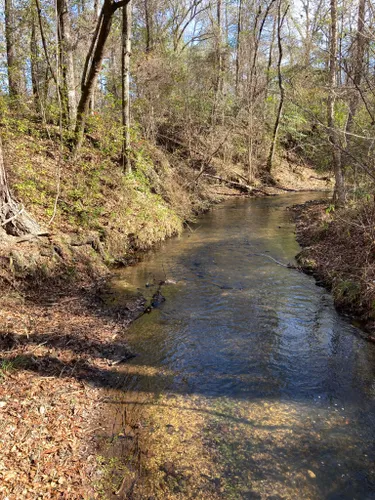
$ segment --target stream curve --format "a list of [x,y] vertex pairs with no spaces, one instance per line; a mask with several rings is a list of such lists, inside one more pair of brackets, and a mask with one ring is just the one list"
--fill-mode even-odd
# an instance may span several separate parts
[[320,196],[306,193],[259,199],[228,201],[200,218],[193,228],[181,237],[168,241],[135,266],[122,270],[115,278],[124,294],[138,290],[151,299],[161,281],[168,281],[161,289],[166,301],[133,323],[127,333],[131,347],[138,355],[122,367],[123,387],[113,391],[109,413],[117,422],[117,434],[123,436],[123,426],[141,427],[141,478],[132,488],[132,498],[198,499],[375,499],[375,346],[364,341],[350,322],[335,311],[330,293],[316,285],[313,278],[279,265],[273,259],[288,264],[299,251],[287,206]]

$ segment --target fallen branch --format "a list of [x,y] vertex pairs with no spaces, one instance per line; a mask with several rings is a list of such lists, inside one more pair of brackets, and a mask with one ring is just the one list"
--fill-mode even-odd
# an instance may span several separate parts
[[20,210],[15,214],[11,216],[11,217],[7,219],[3,222],[1,224],[2,227],[6,226],[8,223],[14,220],[20,215],[24,212],[25,209],[23,205],[22,205]]
[[285,264],[279,261],[271,256],[261,253],[254,253],[252,255],[265,257],[274,262],[280,266],[281,266],[288,269],[294,269],[300,271],[301,269],[297,266],[290,264],[291,263]]
[[40,237],[46,237],[50,236],[50,233],[48,232],[43,232],[35,234],[26,236],[27,237],[22,237],[18,239],[17,239],[16,243],[19,244],[19,243],[28,242],[35,238]]
[[203,176],[215,179],[227,184],[241,190],[246,191],[249,193],[257,193],[257,192],[265,195],[266,196],[272,196],[271,194],[265,191],[258,188],[255,188],[251,186],[237,182],[228,180],[222,177],[210,174],[204,173],[203,172]]

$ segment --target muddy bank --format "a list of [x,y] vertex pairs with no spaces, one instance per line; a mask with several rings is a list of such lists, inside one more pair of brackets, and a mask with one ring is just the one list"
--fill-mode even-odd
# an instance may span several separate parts
[[323,286],[329,289],[333,294],[335,306],[343,313],[348,314],[366,330],[368,340],[375,341],[375,256],[374,252],[375,208],[373,201],[359,203],[354,207],[343,210],[335,211],[329,199],[310,201],[301,205],[296,205],[290,208],[292,214],[296,224],[297,241],[304,248],[297,256],[298,263],[306,273],[314,275],[318,286]]

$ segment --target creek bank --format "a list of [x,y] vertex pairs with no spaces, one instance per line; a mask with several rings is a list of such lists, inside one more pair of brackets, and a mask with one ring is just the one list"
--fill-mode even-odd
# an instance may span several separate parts
[[314,276],[318,286],[322,286],[330,290],[333,296],[335,305],[339,311],[352,317],[365,332],[362,336],[370,341],[375,342],[375,255],[374,251],[375,231],[375,206],[373,201],[364,201],[345,209],[335,211],[329,199],[310,201],[301,205],[294,205],[290,210],[296,225],[296,237],[303,250],[296,257],[298,263],[303,271]]

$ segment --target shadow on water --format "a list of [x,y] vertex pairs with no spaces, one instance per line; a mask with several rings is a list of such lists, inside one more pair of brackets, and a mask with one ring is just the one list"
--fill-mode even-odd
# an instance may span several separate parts
[[[106,389],[104,421],[106,430],[101,437],[103,453],[110,457],[117,456],[127,465],[128,444],[124,429],[130,426],[137,431],[142,480],[122,490],[123,497],[144,498],[292,498],[299,499],[374,498],[375,422],[375,348],[356,335],[356,329],[335,312],[330,294],[316,286],[311,278],[277,264],[268,255],[282,263],[292,262],[298,250],[285,206],[305,201],[309,195],[296,195],[277,198],[232,202],[201,218],[196,231],[166,243],[142,262],[120,272],[116,278],[116,294],[127,293],[129,286],[151,298],[160,280],[170,280],[162,289],[167,300],[160,308],[134,322],[127,333],[131,347],[138,355],[119,367],[98,368],[88,358],[104,358],[110,363],[129,356],[121,343],[98,344],[82,338],[77,346],[73,339],[35,335],[24,341],[33,344],[45,343],[77,352],[87,349],[88,359],[68,366],[57,358],[23,357],[22,367],[49,377],[61,369],[61,376],[69,376]],[[4,342],[19,342],[9,337]]]

